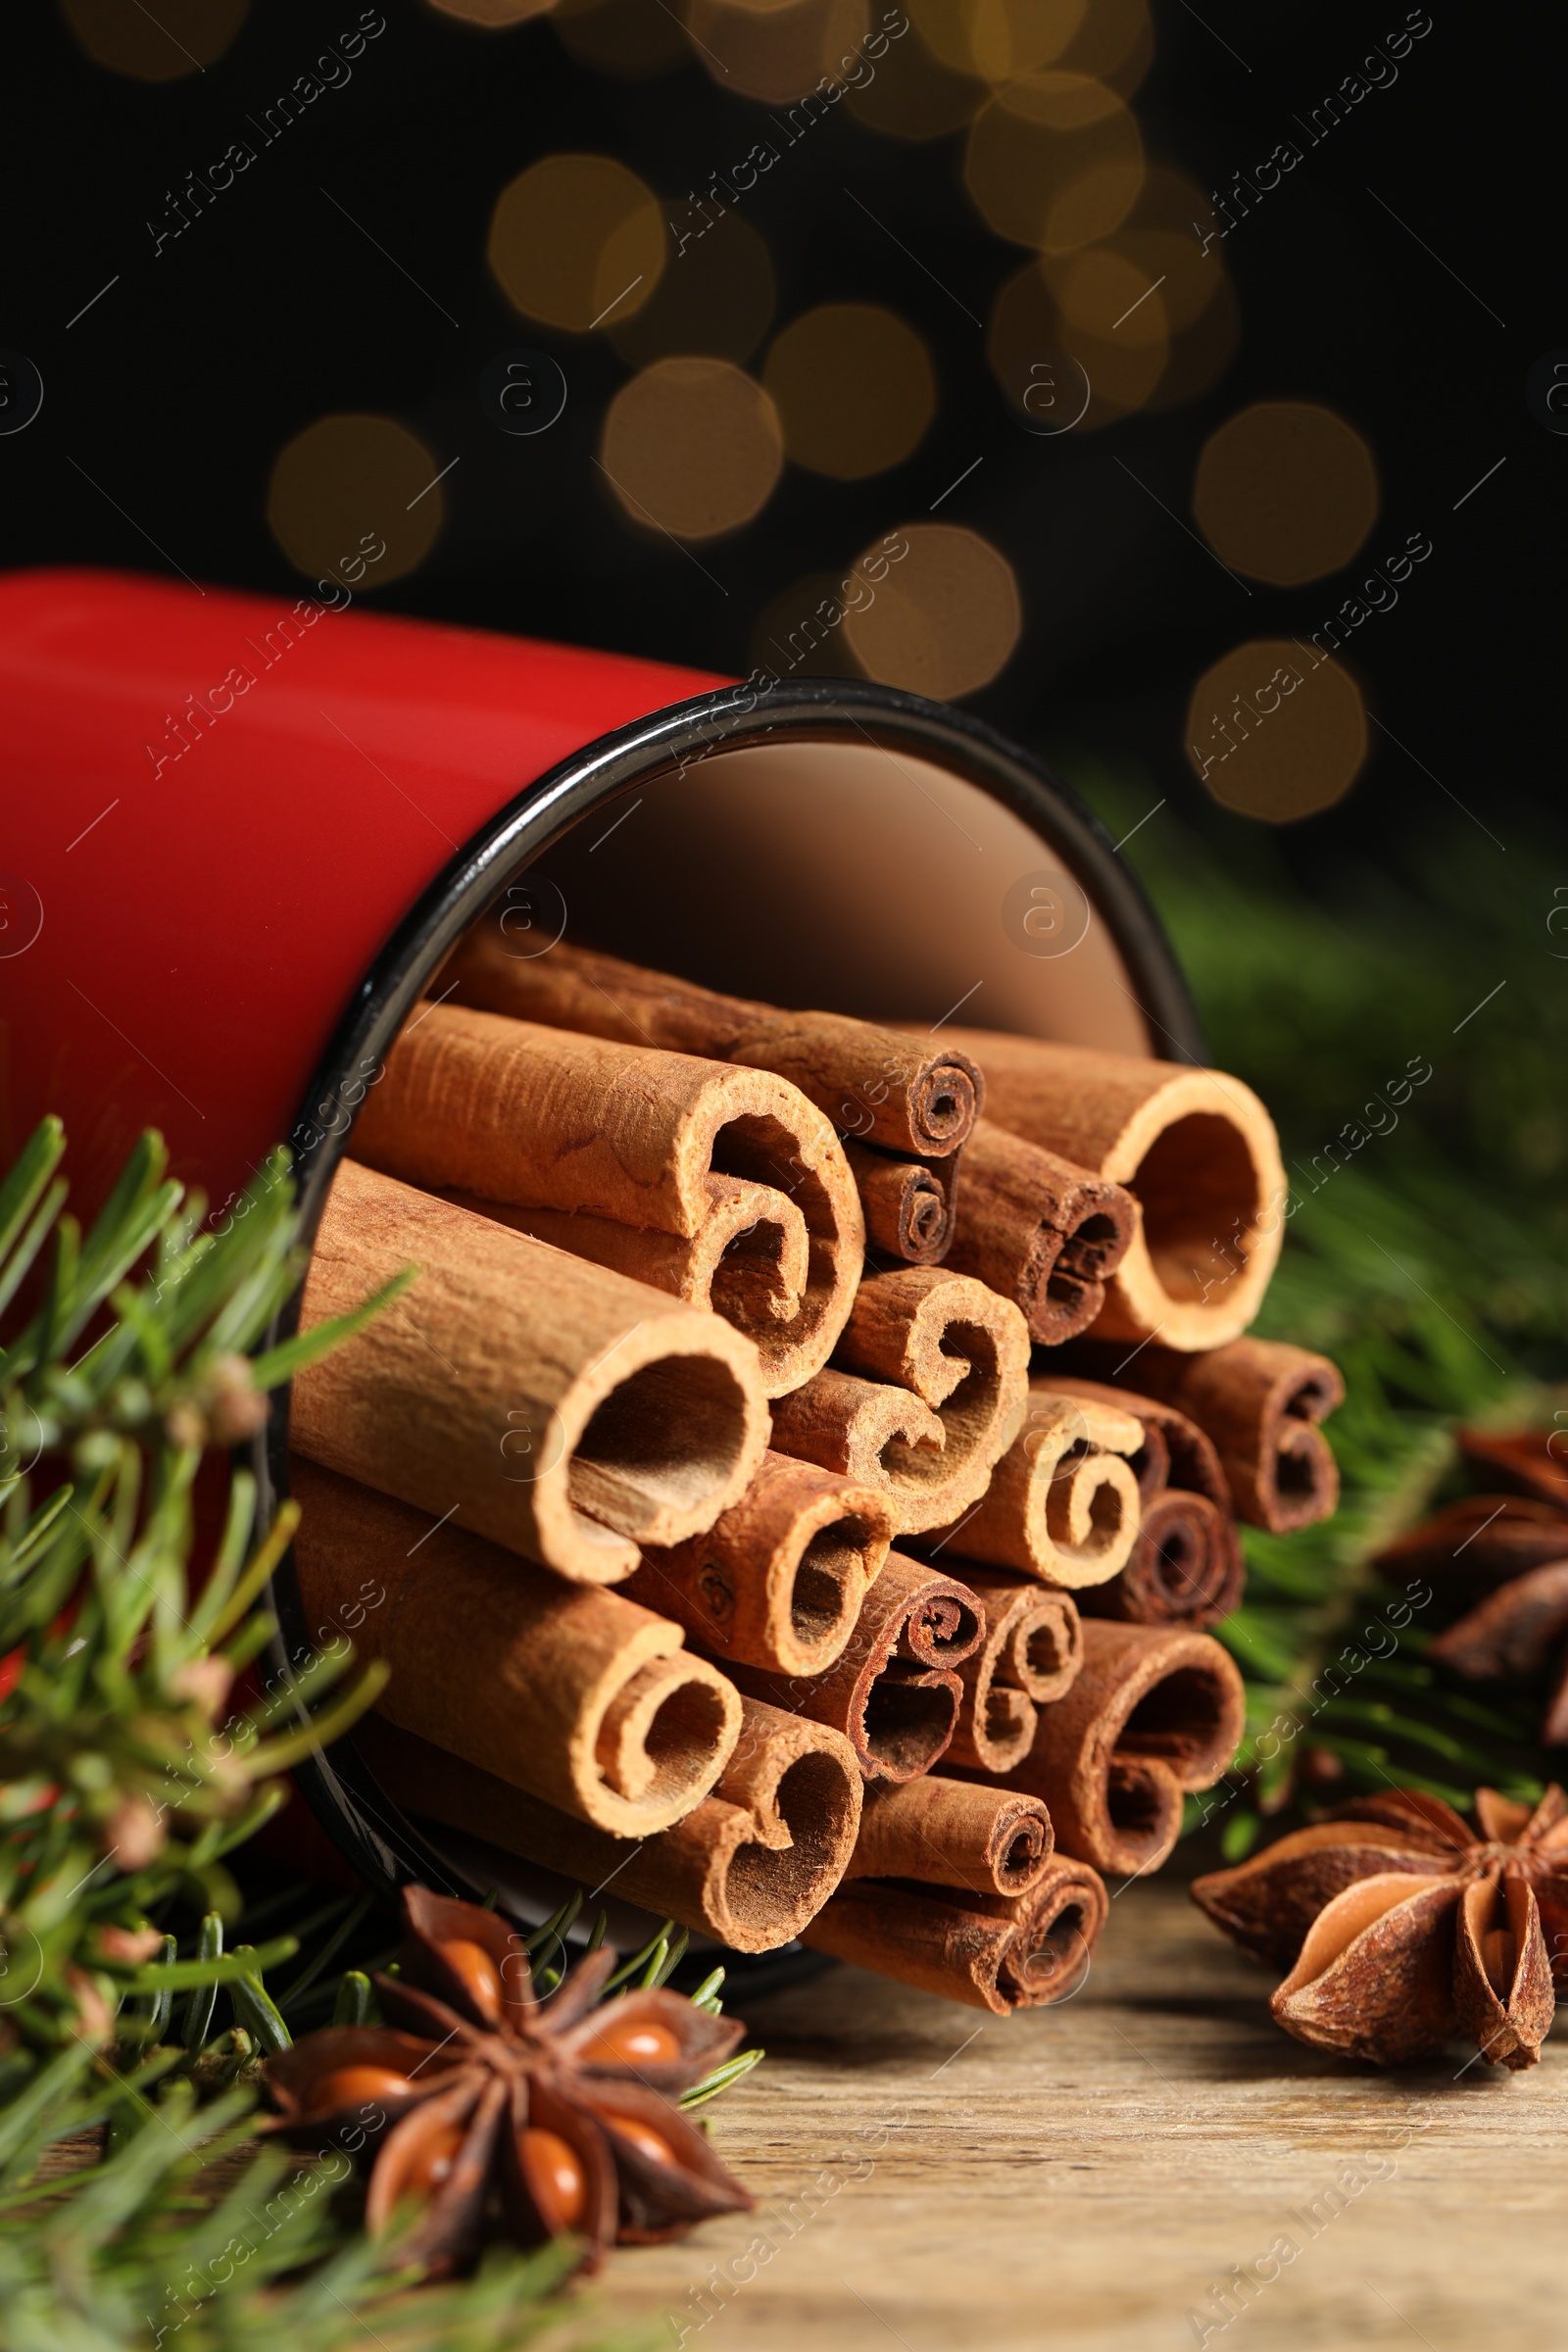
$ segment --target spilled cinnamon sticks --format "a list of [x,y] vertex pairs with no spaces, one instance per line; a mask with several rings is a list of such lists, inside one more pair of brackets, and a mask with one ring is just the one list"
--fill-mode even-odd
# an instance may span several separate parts
[[[1143,1348],[1128,1367],[1141,1394],[1174,1407],[1204,1432],[1217,1453],[1229,1494],[1238,1516],[1274,1534],[1295,1532],[1333,1514],[1340,1491],[1337,1466],[1318,1425],[1344,1400],[1344,1379],[1329,1358],[1287,1344],[1242,1338],[1198,1354],[1181,1354],[1157,1345]],[[1074,1351],[1071,1368],[1102,1382],[1111,1379],[1125,1350],[1088,1340]]]
[[1082,1597],[1085,1613],[1144,1624],[1179,1625],[1202,1631],[1230,1613],[1240,1599],[1246,1575],[1226,1480],[1216,1450],[1204,1432],[1176,1408],[1131,1391],[1067,1375],[1057,1381],[1062,1396],[1079,1400],[1083,1410],[1116,1408],[1134,1416],[1143,1441],[1129,1462],[1140,1482],[1142,1518],[1137,1538],[1117,1575]]
[[974,1508],[945,1529],[943,1540],[956,1553],[1019,1571],[1060,1588],[1078,1590],[1106,1582],[1128,1559],[1140,1532],[1140,1498],[1137,1481],[1126,1459],[1142,1444],[1142,1425],[1113,1393],[1064,1393],[1049,1376],[1030,1383],[1024,1423]]
[[1273,1125],[1252,1091],[1229,1075],[1090,1049],[979,1031],[949,1032],[983,1069],[990,1120],[1133,1195],[1140,1205],[1140,1227],[1109,1282],[1097,1328],[1102,1337],[1142,1342],[1157,1333],[1164,1346],[1184,1351],[1210,1348],[1241,1335],[1256,1313],[1280,1250],[1287,1189]]
[[714,1789],[669,1829],[633,1840],[594,1829],[439,1746],[390,1731],[377,1719],[360,1727],[355,1738],[388,1794],[406,1810],[459,1830],[580,1883],[614,1886],[620,1896],[747,1953],[773,1950],[799,1934],[840,1882],[855,1847],[863,1783],[845,1742],[826,1726],[745,1701],[740,1740]]
[[769,1396],[799,1385],[825,1363],[852,1308],[865,1238],[858,1192],[828,1120],[792,1086],[767,1072],[574,1034],[458,1005],[428,1003],[416,1011],[392,1051],[382,1082],[369,1093],[356,1130],[357,1156],[390,1176],[460,1197],[465,1205],[726,1317],[757,1344]]
[[327,1467],[438,1515],[461,1508],[465,1526],[579,1582],[614,1583],[638,1564],[638,1542],[672,1544],[707,1529],[746,1489],[767,1443],[766,1408],[756,1348],[726,1322],[345,1159],[335,1175],[305,1285],[301,1329],[357,1306],[412,1261],[419,1270],[414,1288],[369,1330],[299,1374],[293,1387],[291,1437],[297,1449]]
[[742,1704],[721,1674],[683,1646],[679,1628],[615,1592],[567,1582],[409,1506],[295,1456],[291,1479],[304,1510],[295,1554],[302,1597],[313,1618],[335,1621],[345,1600],[374,1582],[386,1598],[360,1623],[357,1645],[394,1670],[379,1704],[384,1717],[585,1822],[626,1838],[664,1830],[699,1803],[719,1779],[740,1736]]
[[1009,1445],[1024,1411],[1029,1339],[1019,1311],[974,1279],[943,1269],[911,1267],[869,1276],[861,1284],[830,1368],[777,1403],[771,1424],[775,1448],[882,1486],[893,1498],[903,1533],[945,1525],[984,1494],[995,1463]]
[[977,1121],[963,1156],[963,1189],[956,1204],[948,1262],[957,1271],[973,1275],[1020,1307],[1033,1340],[1041,1346],[1059,1346],[1097,1320],[1104,1304],[1105,1284],[1124,1260],[1137,1231],[1138,1208],[1130,1193],[989,1120]]
[[933,1052],[898,1031],[827,1012],[789,1012],[716,993],[562,942],[546,956],[518,959],[493,918],[471,932],[445,968],[459,1002],[557,1027],[771,1071],[795,1085],[842,1130],[918,1159],[949,1154],[966,1142],[983,1099],[983,1084],[970,1056],[947,1044]]
[[791,1675],[815,1676],[833,1664],[854,1634],[867,1590],[881,1572],[895,1529],[895,1508],[884,1490],[769,1450],[745,1494],[706,1534],[674,1547],[644,1546],[642,1565],[625,1587],[629,1595],[679,1623],[716,1657]]
[[959,1669],[964,1690],[959,1723],[948,1752],[949,1764],[970,1766],[992,1774],[1005,1774],[1024,1759],[1035,1739],[1039,1708],[1063,1696],[1083,1665],[1082,1626],[1072,1596],[1021,1578],[1005,1580],[992,1569],[970,1576],[970,1587],[986,1612],[985,1643]]

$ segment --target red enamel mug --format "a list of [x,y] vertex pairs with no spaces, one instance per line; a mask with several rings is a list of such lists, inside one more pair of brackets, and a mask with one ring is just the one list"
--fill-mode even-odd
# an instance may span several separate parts
[[[545,954],[562,934],[738,996],[940,1027],[945,1019],[1180,1059],[1202,1059],[1202,1037],[1171,950],[1150,906],[1096,819],[1040,762],[966,713],[875,684],[757,674],[741,684],[627,657],[348,611],[344,588],[290,600],[89,571],[49,570],[0,576],[0,722],[7,820],[0,855],[0,1148],[9,1159],[46,1110],[66,1120],[74,1209],[91,1214],[143,1126],[164,1132],[175,1176],[203,1188],[220,1215],[278,1140],[293,1150],[309,1237],[368,1083],[457,937],[497,904],[519,955]],[[542,1917],[560,1898],[549,1876],[455,1837],[416,1829],[378,1789],[349,1738],[298,1775],[310,1803],[360,1876],[384,1891],[412,1876],[466,1889],[496,1884],[523,1916]],[[268,1504],[286,1485],[288,1398],[280,1393],[256,1461]],[[310,1643],[290,1567],[275,1579],[279,1668]]]

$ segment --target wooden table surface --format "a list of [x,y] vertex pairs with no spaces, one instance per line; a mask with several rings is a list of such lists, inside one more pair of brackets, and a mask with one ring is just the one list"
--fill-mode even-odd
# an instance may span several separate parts
[[839,1965],[813,1983],[749,2001],[745,2015],[768,2061],[710,2110],[714,2142],[760,2198],[758,2213],[707,2224],[685,2242],[615,2255],[598,2292],[609,2314],[652,2324],[654,2341],[716,2352],[1163,2352],[1205,2342],[1229,2352],[1339,2352],[1347,2345],[1567,2348],[1568,2024],[1524,2076],[1451,2057],[1388,2077],[1304,2048],[1273,2027],[1265,2003],[1275,1976],[1232,1949],[1193,1909],[1182,1885],[1156,1880],[1121,1893],[1084,1988],[1064,2006],[999,2021]]

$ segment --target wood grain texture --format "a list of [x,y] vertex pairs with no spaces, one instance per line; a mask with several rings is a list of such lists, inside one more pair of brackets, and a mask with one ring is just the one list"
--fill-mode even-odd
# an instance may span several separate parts
[[1568,2145],[1568,2026],[1559,2025],[1528,2082],[1483,2081],[1480,2067],[1454,2080],[1465,2052],[1390,2077],[1295,2045],[1267,2016],[1275,1973],[1231,1950],[1197,1914],[1180,1886],[1163,1879],[1120,1891],[1086,1984],[1068,2003],[997,2021],[841,1965],[791,1990],[730,2003],[769,2054],[764,2065],[708,2111],[715,2147],[760,2200],[757,2213],[705,2224],[684,2243],[617,2256],[596,2290],[607,2311],[691,2352],[1167,2352],[1198,2344],[1190,2314],[1224,2319],[1209,2291],[1287,2235],[1298,2251],[1247,2299],[1246,2318],[1208,2336],[1209,2352],[1487,2351],[1499,2344],[1561,2345],[1560,2233]]

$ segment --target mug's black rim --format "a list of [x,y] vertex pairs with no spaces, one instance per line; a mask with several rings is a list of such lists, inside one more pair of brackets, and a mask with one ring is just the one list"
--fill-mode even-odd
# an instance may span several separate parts
[[[1158,916],[1095,813],[1044,763],[972,715],[901,691],[856,681],[808,678],[761,689],[748,683],[677,703],[589,744],[520,789],[455,856],[395,929],[363,979],[326,1049],[290,1136],[304,1243],[312,1243],[335,1167],[347,1145],[366,1076],[385,1055],[421,991],[462,934],[501,892],[592,809],[711,754],[774,742],[859,742],[931,760],[1000,800],[1069,865],[1105,922],[1132,982],[1137,1004],[1169,1059],[1204,1060],[1201,1026]],[[349,1736],[297,1765],[294,1776],[318,1822],[365,1884],[387,1899],[411,1880],[463,1893],[446,1859],[379,1788]],[[268,1688],[283,1692],[313,1646],[290,1550],[272,1578],[270,1600],[279,1628],[265,1655]],[[275,1392],[268,1425],[253,1448],[262,1525],[287,1494],[289,1396]],[[725,1953],[729,1977],[757,1990],[816,1966],[815,1957],[795,1946],[760,1958]],[[298,1291],[276,1316],[267,1344],[274,1346],[297,1328]]]

